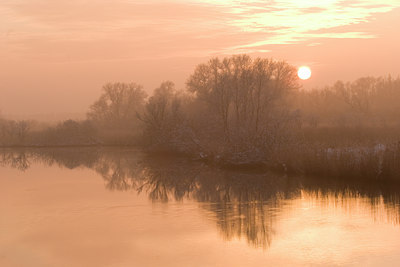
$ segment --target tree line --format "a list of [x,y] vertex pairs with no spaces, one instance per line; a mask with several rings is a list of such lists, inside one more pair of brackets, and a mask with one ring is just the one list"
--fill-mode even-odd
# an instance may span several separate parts
[[400,132],[400,79],[388,76],[379,78],[367,77],[346,83],[339,81],[330,86],[311,90],[306,90],[300,86],[296,68],[286,62],[263,58],[252,58],[246,54],[222,58],[212,58],[208,62],[198,65],[187,80],[185,90],[178,90],[172,81],[165,81],[149,96],[141,85],[134,83],[108,83],[103,86],[101,95],[90,107],[85,121],[68,120],[51,127],[38,127],[33,122],[0,120],[0,145],[5,146],[19,145],[44,146],[99,145],[139,145],[151,151],[181,153],[210,162],[221,161],[226,165],[249,164],[262,164],[272,160],[281,161],[281,155],[294,149],[302,150],[311,146],[326,148],[350,145],[372,145],[383,142],[396,143]]

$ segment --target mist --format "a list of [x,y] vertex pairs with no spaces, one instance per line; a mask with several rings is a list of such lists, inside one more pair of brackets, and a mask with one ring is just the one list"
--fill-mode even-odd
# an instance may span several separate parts
[[[347,82],[366,76],[398,75],[398,70],[400,38],[397,27],[400,14],[398,3],[394,1],[369,1],[364,5],[343,8],[338,1],[321,3],[319,9],[296,3],[286,5],[278,1],[271,6],[260,7],[252,1],[240,4],[236,10],[229,3],[234,1],[185,1],[170,1],[166,3],[159,1],[115,1],[111,8],[105,0],[77,1],[61,1],[36,0],[32,1],[3,1],[0,5],[0,21],[3,26],[0,30],[0,109],[3,115],[10,118],[32,117],[43,118],[42,114],[56,114],[61,118],[65,113],[85,114],[88,107],[101,92],[102,84],[109,82],[135,82],[143,85],[148,95],[163,81],[172,79],[178,89],[185,89],[185,82],[197,64],[216,56],[222,57],[234,54],[249,54],[254,57],[274,58],[286,61],[294,66],[309,65],[313,70],[313,78],[301,84],[307,89],[326,86],[340,80]],[[284,6],[293,21],[280,16],[280,5]],[[254,10],[250,16],[247,10]]]
[[400,2],[396,0],[262,1],[212,0],[85,0],[1,0],[0,8],[0,266],[259,266],[397,266],[400,258],[400,54]]

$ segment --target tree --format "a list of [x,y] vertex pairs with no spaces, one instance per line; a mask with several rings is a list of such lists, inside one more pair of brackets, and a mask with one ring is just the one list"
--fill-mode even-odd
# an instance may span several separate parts
[[118,128],[129,128],[133,126],[137,120],[136,113],[141,111],[143,108],[144,102],[147,95],[142,86],[134,83],[109,83],[103,86],[103,92],[99,99],[90,107],[90,110],[87,115],[89,119],[103,126],[111,128],[117,127]]
[[230,61],[228,58],[221,61],[217,58],[213,58],[206,64],[201,64],[196,67],[194,74],[192,74],[187,82],[187,86],[189,91],[196,94],[199,99],[209,104],[210,108],[216,111],[223,125],[224,136],[227,136],[229,127],[228,122],[228,117],[233,95],[230,86],[229,78],[231,77],[229,67]]
[[205,64],[198,65],[193,73],[187,81],[188,90],[196,95],[197,99],[207,103],[211,111],[216,113],[218,119],[222,125],[223,132],[226,142],[236,144],[243,142],[257,142],[273,131],[271,124],[278,125],[275,121],[287,121],[288,105],[284,103],[291,91],[299,88],[298,79],[295,68],[285,62],[259,58],[253,59],[247,55],[238,55],[222,59],[214,58]]
[[150,138],[153,143],[162,144],[166,145],[174,139],[178,137],[177,132],[182,123],[182,115],[180,111],[181,101],[179,93],[175,88],[174,82],[167,81],[162,83],[159,87],[154,90],[153,96],[149,98],[145,106],[144,112],[138,116],[145,124],[145,133]]
[[0,119],[0,144],[5,145],[24,145],[29,134],[32,123],[33,122],[25,121],[26,120],[19,121]]

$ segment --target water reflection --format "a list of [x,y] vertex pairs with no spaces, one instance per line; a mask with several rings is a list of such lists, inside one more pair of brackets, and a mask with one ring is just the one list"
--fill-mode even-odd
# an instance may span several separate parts
[[17,169],[23,171],[27,170],[30,166],[30,162],[27,155],[24,151],[4,151],[4,152],[0,154],[0,166],[9,166]]
[[165,202],[173,198],[174,200],[191,199],[204,203],[203,207],[214,213],[219,231],[225,240],[230,240],[244,237],[252,246],[266,248],[270,245],[272,236],[274,232],[273,228],[276,211],[284,199],[288,199],[300,193],[300,187],[295,184],[295,180],[287,177],[272,175],[247,174],[221,171],[198,163],[185,160],[167,159],[153,159],[142,160],[142,182],[137,191],[146,191],[151,199]]
[[89,168],[97,172],[104,179],[106,188],[110,190],[132,190],[142,194],[146,194],[152,201],[159,202],[194,200],[200,203],[203,208],[214,216],[217,227],[224,240],[245,239],[250,246],[266,248],[270,246],[282,216],[279,212],[284,208],[296,208],[293,204],[287,205],[289,201],[299,199],[310,205],[318,205],[322,207],[340,207],[350,214],[361,209],[369,209],[371,219],[378,221],[383,221],[398,225],[400,221],[400,185],[381,181],[372,182],[344,180],[333,180],[320,178],[292,177],[270,173],[262,174],[230,172],[211,167],[202,163],[180,158],[148,156],[134,149],[90,148],[78,149],[61,148],[57,149],[5,150],[0,151],[0,165],[13,167],[23,171],[28,169],[32,163],[41,163],[49,166],[54,165],[70,169],[81,168]]

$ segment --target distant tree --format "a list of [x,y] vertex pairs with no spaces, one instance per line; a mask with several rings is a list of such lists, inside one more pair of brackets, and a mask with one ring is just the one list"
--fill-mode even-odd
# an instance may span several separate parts
[[53,127],[47,128],[40,133],[37,138],[37,143],[44,145],[63,145],[92,145],[96,143],[97,133],[92,121],[87,120],[83,121],[66,120],[57,124]]
[[148,100],[145,106],[143,113],[139,114],[139,118],[145,123],[145,130],[146,136],[150,138],[153,143],[161,144],[159,143],[167,144],[177,137],[177,131],[182,125],[181,101],[180,94],[175,88],[174,82],[167,81],[162,83],[159,87],[155,89],[153,95]]
[[28,136],[30,128],[31,128],[32,122],[21,120],[23,121],[19,121],[0,119],[0,144],[3,145],[24,145]]
[[90,110],[87,115],[89,119],[103,126],[111,128],[115,127],[120,128],[128,128],[133,126],[137,120],[136,113],[143,109],[144,102],[147,95],[142,86],[134,83],[109,83],[103,86],[103,92],[99,99],[90,107]]
[[24,121],[19,121],[15,123],[15,131],[18,138],[18,140],[21,144],[24,143],[25,140],[28,134],[30,127],[30,123],[27,121],[26,121],[22,120]]
[[310,121],[311,118],[317,118],[320,124],[327,126],[341,126],[392,125],[399,125],[400,107],[399,103],[400,99],[400,78],[394,79],[390,76],[386,77],[363,77],[351,82],[346,82],[338,81],[332,85],[321,88],[317,88],[312,90],[302,91],[297,95],[298,99],[299,109],[301,109],[304,119]]

